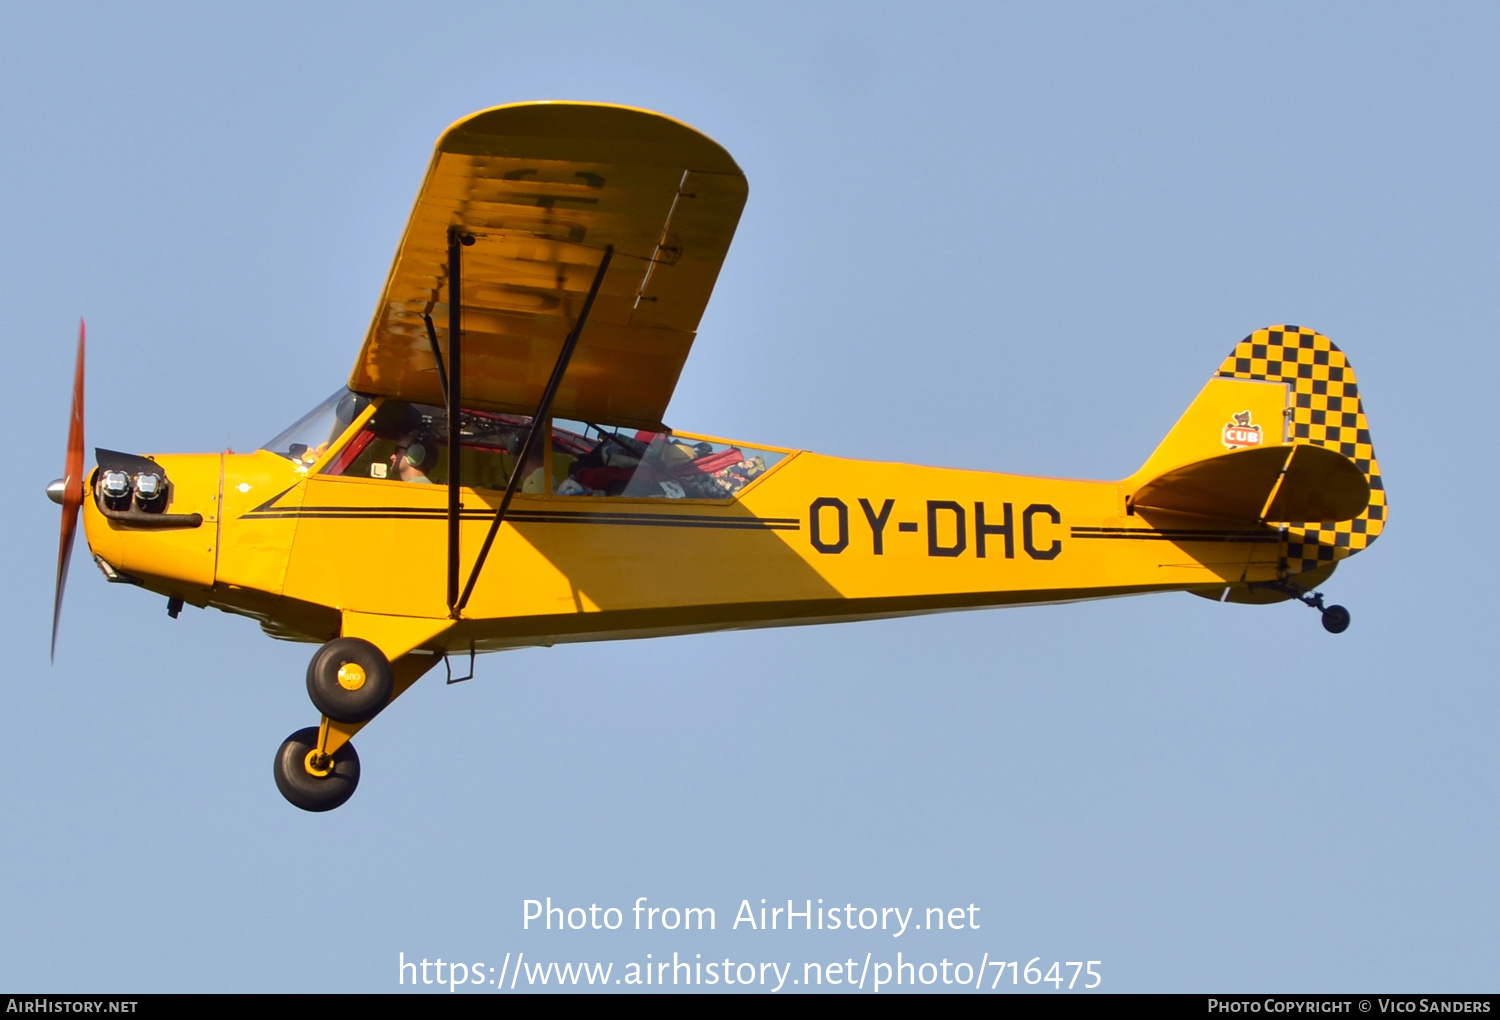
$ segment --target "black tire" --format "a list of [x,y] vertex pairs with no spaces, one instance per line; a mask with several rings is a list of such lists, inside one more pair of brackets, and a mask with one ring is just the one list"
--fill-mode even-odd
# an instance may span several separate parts
[[333,756],[333,768],[327,776],[319,777],[308,772],[306,766],[307,755],[318,745],[319,727],[308,727],[295,732],[283,742],[276,755],[274,765],[275,782],[282,795],[294,806],[310,812],[325,812],[341,806],[352,796],[358,784],[360,773],[359,759],[352,743],[345,743]]
[[[357,638],[341,637],[326,642],[313,656],[307,671],[307,688],[309,696],[316,708],[331,719],[348,723],[361,723],[373,718],[390,700],[393,687],[393,675],[390,663],[379,649],[370,642]],[[356,690],[349,690],[340,682],[339,673],[345,665],[357,665],[364,673],[364,682]]]
[[1322,625],[1329,633],[1338,634],[1344,632],[1349,626],[1351,619],[1351,615],[1347,609],[1340,605],[1330,605],[1322,612]]

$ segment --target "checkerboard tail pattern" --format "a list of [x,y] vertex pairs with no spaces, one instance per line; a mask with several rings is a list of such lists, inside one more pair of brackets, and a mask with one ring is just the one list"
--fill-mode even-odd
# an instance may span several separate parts
[[1292,386],[1292,443],[1323,446],[1349,457],[1366,476],[1372,489],[1369,507],[1357,518],[1332,524],[1288,522],[1281,552],[1287,574],[1296,574],[1342,559],[1367,547],[1381,532],[1388,517],[1386,496],[1354,373],[1342,351],[1323,335],[1303,327],[1281,325],[1258,330],[1240,342],[1218,371],[1218,377],[1283,382]]

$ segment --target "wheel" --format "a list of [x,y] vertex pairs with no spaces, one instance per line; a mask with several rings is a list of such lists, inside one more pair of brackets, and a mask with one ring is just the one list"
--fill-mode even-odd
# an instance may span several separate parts
[[1322,625],[1328,632],[1336,634],[1344,632],[1350,624],[1351,616],[1348,610],[1340,605],[1330,605],[1322,612]]
[[[342,805],[352,796],[358,784],[360,769],[358,755],[351,743],[345,743],[321,769],[311,760],[318,744],[319,728],[309,727],[295,732],[283,742],[276,755],[274,765],[275,782],[282,795],[294,806],[310,812],[329,811]],[[325,774],[318,776],[310,767]]]
[[348,723],[364,722],[374,717],[389,701],[393,686],[393,675],[390,663],[375,645],[360,638],[341,637],[328,641],[313,656],[307,671],[307,691],[315,707],[331,719]]

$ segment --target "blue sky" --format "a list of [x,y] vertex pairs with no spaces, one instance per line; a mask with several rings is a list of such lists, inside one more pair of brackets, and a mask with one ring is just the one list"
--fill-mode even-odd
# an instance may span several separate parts
[[[1110,991],[1487,989],[1494,981],[1497,836],[1490,520],[1497,245],[1496,12],[1485,5],[538,5],[12,5],[0,13],[0,256],[14,497],[0,504],[7,549],[2,621],[12,664],[0,688],[0,984],[13,989],[397,991],[397,958],[641,961],[679,954],[797,962],[906,951],[907,959],[1097,960]],[[1333,638],[1300,606],[1228,607],[1181,595],[860,624],[520,651],[481,659],[472,684],[422,683],[359,737],[363,784],[346,808],[316,818],[287,807],[271,783],[270,757],[286,733],[315,721],[302,684],[310,647],[269,642],[251,622],[191,609],[172,622],[157,597],[106,586],[81,553],[75,561],[55,666],[46,661],[57,514],[40,490],[61,471],[76,319],[90,322],[88,442],[141,453],[253,448],[346,379],[437,133],[473,109],[539,97],[608,101],[660,109],[724,143],[750,177],[750,202],[668,417],[675,427],[840,455],[1068,477],[1120,477],[1135,469],[1239,338],[1273,322],[1310,325],[1333,337],[1356,367],[1393,507],[1388,532],[1328,584],[1354,625]],[[913,907],[979,905],[981,929],[889,935],[729,930],[741,899]],[[524,931],[522,901],[550,896],[559,904],[715,906],[713,933]]]

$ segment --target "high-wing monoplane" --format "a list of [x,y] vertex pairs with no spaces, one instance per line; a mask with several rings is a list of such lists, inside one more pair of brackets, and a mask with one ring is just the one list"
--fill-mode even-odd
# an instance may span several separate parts
[[1386,522],[1386,502],[1354,373],[1341,350],[1313,329],[1276,324],[1240,340],[1141,469],[1121,481],[1076,481],[860,461],[673,430],[662,420],[747,198],[747,179],[725,149],[694,129],[660,114],[617,106],[553,102],[501,106],[466,117],[442,133],[348,383],[254,453],[138,454],[101,449],[86,475],[83,436],[84,339],[80,332],[65,477],[48,488],[63,510],[52,642],[80,507],[93,559],[109,581],[162,595],[173,618],[188,604],[253,617],[271,637],[315,643],[306,685],[321,724],[294,732],[275,754],[275,782],[291,804],[317,812],[345,803],[360,778],[352,736],[439,662],[506,648],[885,617],[1177,590],[1231,603],[1300,600],[1319,609],[1328,631],[1342,632],[1350,615],[1316,591],[1341,560],[1373,542]]

